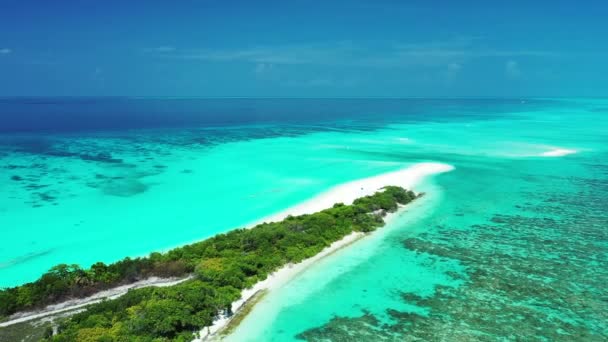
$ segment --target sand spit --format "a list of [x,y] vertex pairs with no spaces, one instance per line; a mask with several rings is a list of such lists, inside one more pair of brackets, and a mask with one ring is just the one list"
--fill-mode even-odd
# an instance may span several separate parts
[[[455,168],[451,165],[439,163],[419,163],[412,166],[396,171],[354,181],[339,185],[313,198],[293,207],[252,224],[251,227],[263,222],[269,222],[280,221],[290,215],[300,215],[314,213],[331,207],[336,203],[352,204],[355,199],[373,194],[384,187],[391,185],[400,186],[407,189],[411,189],[429,175],[451,171]],[[269,291],[281,287],[318,260],[330,255],[340,249],[350,245],[366,235],[359,232],[354,232],[333,243],[318,254],[297,264],[290,264],[281,268],[262,281],[255,284],[252,288],[242,291],[241,299],[232,303],[232,310],[234,314],[259,291]],[[201,330],[195,342],[217,340],[222,338],[222,332],[227,326],[233,316],[229,317],[221,317],[215,321],[212,326]],[[393,218],[397,216],[397,212],[386,216],[385,220],[386,224]]]

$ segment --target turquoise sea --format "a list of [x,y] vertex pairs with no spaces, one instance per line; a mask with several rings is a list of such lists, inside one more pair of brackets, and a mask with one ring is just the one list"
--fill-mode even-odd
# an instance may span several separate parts
[[[427,194],[388,226],[314,265],[281,289],[268,293],[228,339],[236,341],[491,341],[495,340],[600,341],[608,340],[608,114],[608,100],[604,99],[299,99],[31,99],[0,99],[0,233],[0,286],[12,286],[33,280],[56,263],[77,263],[87,266],[96,261],[110,262],[126,256],[136,256],[194,241],[246,224],[296,204],[341,183],[396,170],[425,160],[455,165],[454,171],[425,180],[416,190]],[[559,148],[578,152],[553,158],[541,154]]]

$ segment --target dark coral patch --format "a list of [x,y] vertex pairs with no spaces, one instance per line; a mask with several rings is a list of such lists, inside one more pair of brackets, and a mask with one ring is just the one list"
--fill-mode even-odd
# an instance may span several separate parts
[[102,191],[107,195],[122,197],[129,197],[137,195],[142,193],[148,190],[148,185],[144,184],[139,181],[135,179],[124,179],[126,180],[113,181],[102,185]]

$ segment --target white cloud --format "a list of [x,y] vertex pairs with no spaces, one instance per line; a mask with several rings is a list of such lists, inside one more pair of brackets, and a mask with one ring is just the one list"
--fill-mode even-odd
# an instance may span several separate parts
[[314,87],[318,88],[323,87],[331,87],[346,88],[356,86],[359,82],[355,79],[342,79],[330,77],[314,77],[309,79],[293,79],[281,82],[282,86],[293,87]]
[[459,63],[452,62],[447,65],[447,69],[446,74],[445,72],[446,77],[445,79],[448,84],[450,84],[455,81],[455,80],[460,73],[463,68],[463,66]]
[[430,42],[381,44],[375,43],[364,45],[357,45],[351,42],[318,43],[269,46],[258,46],[236,49],[200,49],[182,50],[178,53],[161,55],[166,58],[174,58],[212,62],[248,62],[257,65],[318,65],[387,68],[432,67],[443,68],[448,64],[452,74],[466,62],[473,59],[493,57],[547,56],[556,54],[551,52],[538,50],[505,50],[489,49],[478,46],[479,38],[458,38],[453,40]]
[[158,46],[160,47],[149,48],[145,49],[146,52],[161,53],[168,53],[176,51],[176,48],[172,46]]
[[304,80],[292,80],[285,82],[284,83],[285,86],[294,87],[325,87],[334,86],[336,82],[332,79],[326,78],[312,78],[314,79]]
[[258,75],[261,75],[270,72],[274,69],[274,65],[273,64],[265,63],[257,63],[254,69],[254,73]]
[[450,63],[447,68],[448,68],[448,72],[455,73],[459,72],[462,68],[462,65],[458,63]]
[[6,48],[0,48],[0,55],[4,55],[11,54],[13,52],[12,49]]
[[510,60],[506,62],[505,67],[505,73],[507,78],[512,79],[517,79],[521,77],[522,76],[522,72],[521,70],[518,62],[513,60]]
[[93,69],[92,78],[95,81],[101,83],[103,83],[105,80],[104,70],[100,67],[98,66]]
[[187,53],[181,54],[175,57],[186,59],[223,62],[234,61],[245,61],[260,64],[286,64],[290,65],[305,64],[332,64],[345,53],[344,48],[339,44],[330,45],[320,44],[301,45],[263,46],[230,50],[193,50]]

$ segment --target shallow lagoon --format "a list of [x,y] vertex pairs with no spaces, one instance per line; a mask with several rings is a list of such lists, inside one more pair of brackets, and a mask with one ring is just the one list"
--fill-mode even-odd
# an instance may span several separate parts
[[[304,100],[239,103],[232,110],[243,114],[237,122],[190,122],[153,124],[87,130],[2,133],[0,157],[0,208],[3,245],[0,251],[0,286],[10,286],[34,279],[51,266],[61,262],[87,264],[100,260],[111,262],[127,255],[136,256],[197,240],[250,222],[296,204],[339,183],[394,170],[418,161],[437,161],[455,165],[456,171],[430,179],[419,189],[429,194],[389,227],[316,265],[285,287],[268,295],[236,331],[236,339],[285,341],[299,337],[311,340],[383,337],[388,340],[416,339],[433,340],[453,336],[472,341],[536,334],[550,340],[601,340],[606,334],[606,271],[599,266],[606,263],[608,188],[606,100],[548,99],[544,100],[376,100],[336,101]],[[578,149],[578,154],[551,158],[538,155],[557,148]],[[200,104],[202,113],[212,109],[230,114],[231,104]],[[254,120],[259,113],[273,113],[260,124]],[[179,108],[195,111],[196,105],[188,102]],[[297,110],[296,120],[284,114]]]

